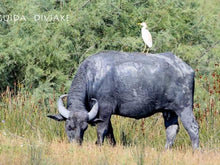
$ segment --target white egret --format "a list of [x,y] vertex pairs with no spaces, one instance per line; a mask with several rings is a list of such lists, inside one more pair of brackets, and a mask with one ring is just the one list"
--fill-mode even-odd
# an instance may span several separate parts
[[147,27],[148,29],[147,23],[145,22],[141,22],[143,23],[139,23],[137,24],[142,26],[141,32],[142,38],[145,44],[145,46],[143,52],[144,53],[146,49],[146,45],[147,47],[148,45],[147,54],[149,50],[152,46],[152,38],[151,34],[148,30]]

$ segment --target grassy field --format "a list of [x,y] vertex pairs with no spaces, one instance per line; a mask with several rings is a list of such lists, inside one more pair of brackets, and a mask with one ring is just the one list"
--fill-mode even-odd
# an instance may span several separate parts
[[14,137],[12,134],[10,137],[1,134],[0,137],[2,145],[1,150],[0,160],[1,164],[11,164],[15,165],[26,164],[61,164],[94,165],[119,165],[152,164],[158,164],[168,165],[172,164],[177,165],[181,164],[194,165],[198,164],[203,165],[218,165],[220,161],[220,155],[219,153],[220,149],[216,149],[200,151],[192,152],[191,148],[177,148],[168,151],[160,150],[153,148],[147,146],[145,147],[138,145],[132,146],[128,146],[118,145],[117,147],[113,147],[106,145],[99,147],[93,144],[86,142],[81,147],[70,144],[64,141],[57,141],[49,142],[39,139],[33,143],[28,141],[24,138]]
[[220,110],[220,74],[214,71],[210,77],[201,75],[198,70],[196,73],[196,84],[194,113],[200,126],[200,137],[201,147],[199,151],[193,153],[188,135],[180,122],[180,131],[176,139],[175,144],[173,149],[169,151],[164,151],[165,139],[165,129],[163,123],[163,119],[161,114],[157,114],[149,118],[137,120],[115,116],[112,117],[114,132],[117,143],[117,147],[111,147],[107,142],[101,147],[94,145],[96,138],[96,132],[95,127],[89,127],[85,134],[84,142],[82,147],[76,146],[68,143],[64,130],[64,122],[60,123],[53,121],[46,117],[47,114],[52,114],[57,113],[56,104],[56,96],[50,99],[42,98],[38,100],[29,93],[22,90],[22,84],[15,95],[15,90],[7,88],[7,91],[1,94],[0,113],[0,119],[4,119],[0,121],[0,164],[211,164],[219,164],[220,160]]

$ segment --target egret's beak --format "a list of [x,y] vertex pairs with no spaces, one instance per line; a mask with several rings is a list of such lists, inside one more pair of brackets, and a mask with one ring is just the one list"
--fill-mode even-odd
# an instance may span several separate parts
[[141,23],[137,23],[137,25],[141,25]]

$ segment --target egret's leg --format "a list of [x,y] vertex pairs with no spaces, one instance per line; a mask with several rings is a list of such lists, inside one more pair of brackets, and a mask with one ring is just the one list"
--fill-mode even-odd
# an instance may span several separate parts
[[146,55],[147,53],[148,55],[149,49],[148,47]]
[[146,43],[144,48],[145,49],[141,52],[144,53],[146,49]]

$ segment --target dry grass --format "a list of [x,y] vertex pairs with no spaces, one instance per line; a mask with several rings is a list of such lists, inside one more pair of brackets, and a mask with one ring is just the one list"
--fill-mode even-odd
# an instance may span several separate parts
[[163,150],[159,150],[152,148],[137,145],[135,146],[128,146],[118,145],[114,147],[107,145],[100,147],[90,143],[86,142],[81,147],[71,144],[70,144],[65,141],[54,141],[50,143],[43,140],[35,140],[34,142],[20,137],[15,137],[6,134],[2,131],[0,134],[0,163],[5,165],[10,164],[16,165],[25,164],[68,164],[81,165],[79,164],[88,165],[101,165],[105,164],[116,165],[128,164],[132,165],[139,164],[158,164],[168,165],[172,164],[185,165],[185,164],[190,165],[215,165],[219,164],[220,160],[220,149],[215,149],[209,150],[192,152],[191,148],[179,149],[175,149],[167,151]]
[[188,135],[180,122],[180,131],[176,139],[173,150],[168,151],[164,151],[163,147],[166,139],[165,130],[161,114],[157,114],[145,119],[137,120],[116,116],[111,117],[114,130],[114,134],[118,145],[113,148],[106,144],[102,147],[98,147],[94,145],[96,138],[96,133],[95,128],[90,127],[85,133],[84,142],[82,147],[76,146],[68,143],[64,130],[64,122],[59,123],[46,118],[46,114],[52,114],[57,113],[56,104],[56,97],[47,99],[43,97],[39,100],[35,98],[28,92],[14,92],[8,88],[7,91],[1,94],[0,111],[0,165],[4,165],[11,164],[15,165],[24,164],[66,164],[101,165],[109,164],[113,165],[141,164],[176,164],[181,165],[188,164],[211,164],[219,164],[220,160],[220,130],[219,132],[220,124],[220,73],[214,72],[209,76],[203,76],[197,71],[194,113],[200,126],[200,139],[202,151],[192,152],[191,145]]

